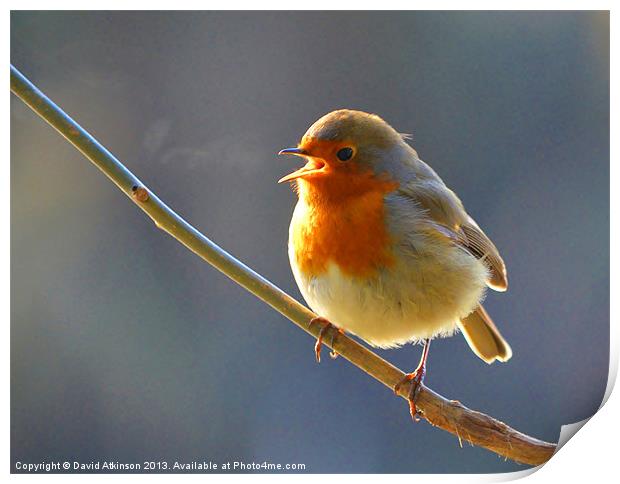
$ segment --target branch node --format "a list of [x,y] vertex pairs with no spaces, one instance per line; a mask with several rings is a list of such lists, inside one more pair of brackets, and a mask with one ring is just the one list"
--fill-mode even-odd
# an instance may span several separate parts
[[133,185],[131,191],[132,189],[132,197],[138,201],[143,203],[147,201],[148,201],[149,197],[148,191],[143,187],[138,187],[137,185]]

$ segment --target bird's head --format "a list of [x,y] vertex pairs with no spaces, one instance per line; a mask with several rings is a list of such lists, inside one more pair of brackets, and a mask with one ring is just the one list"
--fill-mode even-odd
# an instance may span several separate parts
[[278,154],[301,156],[307,160],[305,166],[281,178],[278,182],[296,181],[302,191],[305,187],[326,192],[337,192],[342,195],[362,191],[371,187],[372,181],[397,183],[399,179],[396,167],[402,164],[403,159],[416,153],[404,142],[403,137],[379,116],[359,111],[341,109],[327,114],[314,123],[304,135],[296,148],[282,149]]

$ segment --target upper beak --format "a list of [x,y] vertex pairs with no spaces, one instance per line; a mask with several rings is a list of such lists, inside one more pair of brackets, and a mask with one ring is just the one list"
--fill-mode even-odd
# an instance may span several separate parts
[[300,148],[286,148],[278,152],[278,155],[289,155],[304,156],[308,155],[307,151],[304,150]]
[[301,148],[287,148],[279,151],[278,155],[290,155],[306,157],[309,159],[305,166],[285,176],[278,180],[278,183],[289,181],[306,176],[312,173],[318,173],[326,165],[324,160],[313,156],[307,151]]

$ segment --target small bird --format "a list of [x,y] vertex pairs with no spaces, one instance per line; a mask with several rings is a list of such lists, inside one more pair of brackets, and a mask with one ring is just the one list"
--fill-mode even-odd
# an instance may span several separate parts
[[325,114],[309,128],[296,148],[282,149],[279,154],[306,158],[306,165],[278,181],[294,183],[298,198],[289,229],[288,253],[294,277],[305,300],[319,317],[310,322],[323,324],[315,346],[316,359],[320,361],[321,344],[325,331],[331,326],[355,335],[374,347],[393,348],[408,343],[425,343],[419,366],[394,387],[395,393],[406,381],[411,381],[409,400],[411,417],[417,420],[416,397],[425,375],[430,341],[436,337],[450,336],[460,329],[473,352],[485,362],[506,361],[513,355],[511,349],[481,304],[487,287],[504,292],[508,285],[505,265],[496,247],[468,213],[457,196],[406,141],[409,137],[398,132],[377,115],[354,110],[342,109]]

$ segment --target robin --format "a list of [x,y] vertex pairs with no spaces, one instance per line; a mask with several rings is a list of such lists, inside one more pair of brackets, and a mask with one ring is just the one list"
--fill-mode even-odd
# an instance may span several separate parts
[[305,300],[319,317],[310,322],[323,325],[315,346],[316,359],[320,361],[322,337],[330,325],[355,335],[374,347],[393,348],[409,343],[424,343],[420,365],[395,386],[395,393],[406,381],[411,381],[409,400],[411,416],[417,420],[415,401],[420,385],[424,380],[430,342],[433,338],[449,336],[460,330],[474,353],[489,364],[496,360],[505,362],[512,356],[511,349],[481,304],[487,287],[504,292],[508,286],[505,265],[496,247],[468,213],[457,196],[407,142],[408,136],[399,133],[377,115],[345,109],[326,114],[310,127],[296,148],[283,149],[278,154],[301,156],[308,162],[302,167],[278,181],[294,183],[298,198],[289,229],[288,253],[294,277]]

